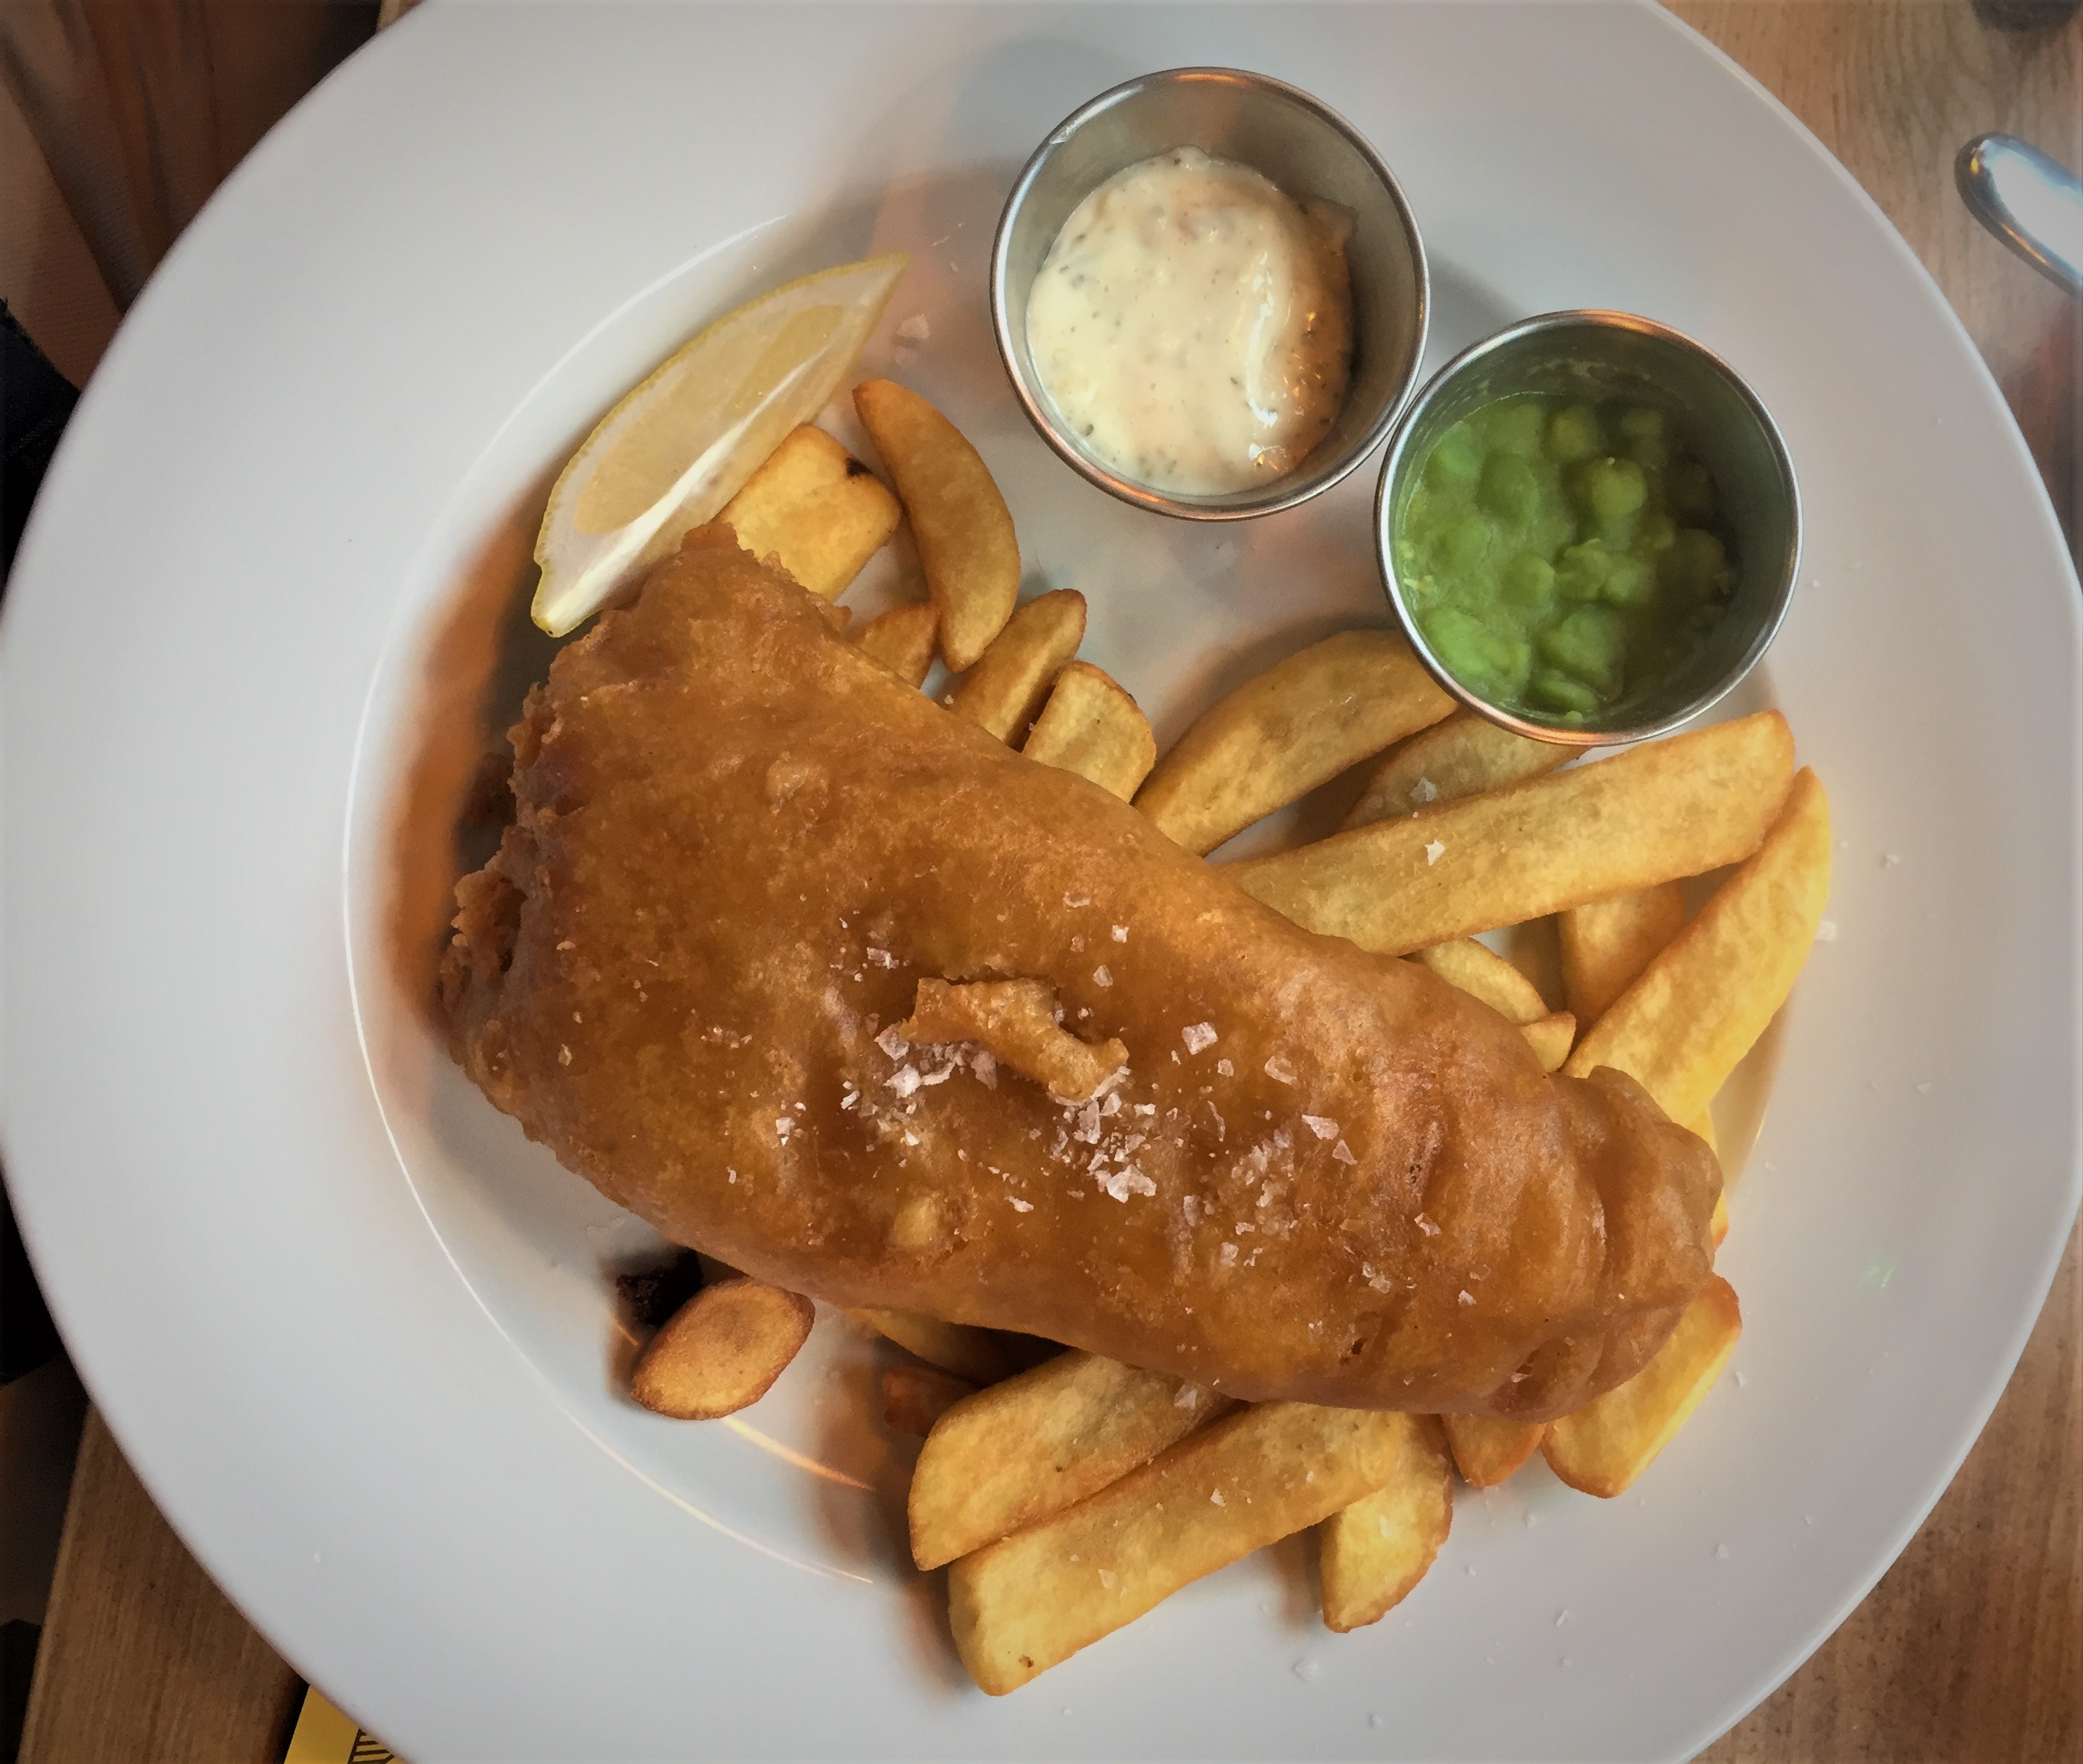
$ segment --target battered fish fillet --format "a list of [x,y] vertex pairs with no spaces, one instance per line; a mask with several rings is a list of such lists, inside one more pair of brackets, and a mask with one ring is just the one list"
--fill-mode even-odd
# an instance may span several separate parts
[[[1640,1366],[1707,1278],[1718,1164],[1620,1074],[1546,1078],[1515,1025],[1419,968],[1295,928],[1094,784],[1029,760],[913,690],[830,631],[811,595],[706,530],[556,660],[514,732],[516,819],[492,862],[466,880],[442,981],[455,1055],[492,1101],[599,1188],[670,1236],[764,1280],[846,1306],[905,1309],[1041,1336],[1253,1398],[1541,1419],[1574,1408]],[[1089,1100],[1067,1100],[975,1044],[906,1045],[894,1029],[914,1014],[921,981],[1042,981],[1080,1041],[1126,1050]]]

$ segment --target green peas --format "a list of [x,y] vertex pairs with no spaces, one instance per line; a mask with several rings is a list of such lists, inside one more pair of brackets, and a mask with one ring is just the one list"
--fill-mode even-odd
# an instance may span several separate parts
[[1493,628],[1457,607],[1442,606],[1421,619],[1421,627],[1437,656],[1452,673],[1485,694],[1503,694],[1515,692],[1524,680],[1531,663],[1525,640]]
[[1590,687],[1566,674],[1544,669],[1532,673],[1529,686],[1530,694],[1535,700],[1559,711],[1582,715],[1595,711],[1599,706],[1599,697]]
[[1578,499],[1586,512],[1601,522],[1619,520],[1639,510],[1646,500],[1647,485],[1641,467],[1633,460],[1608,457],[1587,461],[1578,468],[1575,480]]
[[1623,411],[1617,424],[1626,453],[1642,467],[1660,471],[1668,463],[1670,451],[1667,421],[1661,411],[1637,406]]
[[1502,591],[1505,599],[1515,606],[1530,608],[1544,606],[1553,597],[1557,577],[1556,568],[1543,558],[1530,554],[1521,554],[1506,565],[1502,579]]
[[1439,534],[1435,546],[1439,569],[1451,572],[1465,572],[1478,562],[1487,548],[1493,532],[1490,525],[1478,515],[1469,513],[1450,523]]
[[1528,393],[1481,407],[1441,435],[1405,481],[1391,543],[1404,600],[1437,661],[1481,698],[1562,725],[1581,726],[1688,663],[1722,619],[1737,577],[1718,526],[1713,475],[1685,446],[1678,418],[1643,403]]
[[1426,462],[1424,475],[1428,486],[1444,492],[1472,485],[1481,472],[1483,461],[1482,446],[1464,422],[1451,427],[1434,445]]
[[1681,530],[1658,562],[1658,577],[1667,588],[1705,597],[1719,598],[1726,593],[1733,580],[1724,547],[1715,535],[1696,527]]
[[1546,412],[1541,403],[1534,398],[1507,400],[1481,414],[1488,418],[1486,438],[1493,449],[1529,458],[1539,455],[1546,425]]
[[1597,413],[1588,404],[1570,404],[1557,411],[1549,422],[1545,441],[1546,456],[1558,464],[1571,464],[1592,457],[1603,451],[1604,441]]
[[1634,555],[1615,557],[1599,591],[1599,597],[1609,606],[1633,607],[1646,605],[1654,591],[1654,580],[1648,566]]
[[1569,546],[1563,551],[1556,567],[1556,586],[1558,595],[1565,600],[1587,601],[1599,598],[1614,559],[1596,540]]
[[1513,453],[1493,454],[1484,466],[1477,497],[1479,505],[1502,519],[1523,524],[1532,517],[1540,499],[1540,485],[1527,460]]

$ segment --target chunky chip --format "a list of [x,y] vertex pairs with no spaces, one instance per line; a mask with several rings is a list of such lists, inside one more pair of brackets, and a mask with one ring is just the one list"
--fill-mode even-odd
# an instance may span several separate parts
[[1574,1076],[1611,1066],[1636,1078],[1673,1120],[1690,1121],[1704,1109],[1787,998],[1815,939],[1830,887],[1830,825],[1826,795],[1812,771],[1804,770],[1795,780],[1784,812],[1756,853],[1710,898],[1696,918],[1648,966],[1579,1044],[1565,1069]]
[[914,1312],[856,1307],[850,1315],[925,1362],[976,1385],[987,1384],[1011,1375],[1018,1368],[1006,1338],[992,1331],[932,1318]]
[[1279,662],[1210,707],[1164,757],[1136,796],[1136,804],[1156,825],[1186,849],[1204,854],[1268,813],[1299,798],[1346,768],[1447,715],[1453,705],[1398,634],[1361,629],[1339,633]]
[[1568,1059],[1576,1034],[1576,1018],[1567,1011],[1552,1013],[1523,1027],[1522,1032],[1544,1072],[1553,1073],[1561,1069]]
[[913,1557],[920,1568],[934,1568],[1063,1509],[1108,1485],[1233,1405],[1230,1399],[1171,1375],[1139,1370],[1101,1356],[1071,1351],[951,1407],[926,1440],[910,1488],[909,1521]]
[[1565,910],[1557,916],[1557,931],[1566,1002],[1581,1023],[1593,1023],[1684,926],[1687,911],[1682,884],[1674,880]]
[[978,1684],[991,1694],[1003,1694],[1154,1607],[1173,1591],[1269,1543],[1304,1529],[1387,1485],[1394,1475],[1405,1427],[1399,1415],[1282,1402],[1255,1405],[1203,1429],[1075,1506],[959,1559],[948,1571],[951,1625],[957,1651]]
[[1451,1462],[1444,1433],[1437,1417],[1406,1415],[1404,1441],[1393,1477],[1384,1488],[1333,1515],[1318,1530],[1322,1614],[1327,1627],[1342,1633],[1375,1622],[1407,1596],[1428,1571],[1450,1531],[1452,1510]]
[[1450,1415],[1442,1418],[1445,1433],[1462,1479],[1472,1488],[1481,1489],[1502,1483],[1524,1465],[1538,1450],[1547,1431],[1546,1424],[1532,1424],[1485,1416]]
[[639,1405],[679,1420],[715,1419],[736,1412],[758,1399],[787,1367],[806,1340],[815,1315],[809,1298],[742,1277],[706,1285],[674,1314],[644,1347],[633,1371],[630,1395]]
[[907,1042],[932,1044],[978,1042],[1003,1065],[1044,1086],[1060,1100],[1082,1102],[1090,1099],[1127,1062],[1126,1049],[1118,1040],[1087,1044],[1059,1026],[1054,990],[1046,981],[1033,978],[957,984],[929,977],[919,981],[911,1016],[895,1028]]
[[939,615],[937,608],[930,603],[916,603],[896,607],[869,621],[856,640],[859,647],[915,687],[922,685],[932,665]]
[[1021,604],[954,693],[949,708],[979,724],[1002,741],[1012,741],[1032,724],[1057,677],[1075,656],[1084,633],[1087,608],[1084,596],[1075,590],[1059,589]]
[[1738,862],[1757,850],[1787,798],[1792,758],[1792,739],[1780,714],[1767,712],[1630,749],[1623,754],[1361,828],[1288,852],[1231,865],[1229,872],[1244,889],[1311,931],[1347,937],[1366,949],[1397,955]]
[[1477,998],[1513,1023],[1523,1027],[1537,1023],[1549,1015],[1547,1005],[1532,981],[1510,961],[1473,939],[1462,939],[1419,949],[1408,959],[1427,968],[1454,986]]
[[1370,774],[1341,826],[1352,829],[1496,788],[1558,769],[1582,750],[1530,739],[1507,730],[1471,711],[1460,711],[1404,741],[1384,756]]
[[961,673],[974,665],[1012,615],[1017,597],[1021,568],[1013,524],[997,484],[973,446],[944,416],[918,395],[888,380],[868,380],[855,388],[855,407],[889,471],[910,521],[931,596],[940,612],[940,643],[950,668]]
[[870,557],[889,539],[902,516],[899,503],[886,486],[830,435],[806,424],[791,431],[722,510],[718,518],[733,530],[742,546],[756,557],[771,559],[812,593],[830,600],[844,591]]
[[931,1366],[899,1365],[885,1369],[881,1381],[885,1423],[892,1429],[924,1438],[944,1415],[961,1400],[977,1393],[975,1384]]
[[1064,667],[1021,749],[1028,758],[1078,774],[1126,800],[1133,797],[1155,762],[1155,741],[1149,723],[1130,694],[1099,668],[1075,660]]
[[1635,1376],[1574,1413],[1552,1423],[1541,1449],[1550,1466],[1562,1481],[1587,1494],[1612,1499],[1625,1492],[1670,1441],[1714,1383],[1741,1335],[1740,1309],[1734,1292],[1720,1276],[1711,1277],[1663,1346]]

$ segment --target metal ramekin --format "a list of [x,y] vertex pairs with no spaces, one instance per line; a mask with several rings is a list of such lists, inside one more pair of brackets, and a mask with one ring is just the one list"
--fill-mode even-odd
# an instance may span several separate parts
[[[1500,725],[1538,740],[1580,747],[1627,743],[1665,733],[1712,707],[1752,669],[1777,635],[1793,595],[1800,554],[1800,504],[1794,473],[1780,432],[1761,401],[1725,361],[1685,335],[1651,320],[1625,313],[1583,309],[1532,317],[1480,342],[1453,359],[1432,378],[1409,411],[1385,458],[1375,507],[1377,552],[1386,592],[1401,627],[1434,677],[1462,703]],[[1638,698],[1624,698],[1607,713],[1574,724],[1539,719],[1489,703],[1465,686],[1435,657],[1406,601],[1396,563],[1393,529],[1406,495],[1439,435],[1482,403],[1526,392],[1597,399],[1637,390],[1656,403],[1675,407],[1686,443],[1713,475],[1738,579],[1723,620],[1688,665]]]
[[[991,263],[991,302],[998,348],[1020,405],[1042,438],[1074,471],[1122,500],[1164,514],[1198,521],[1249,518],[1295,506],[1341,480],[1386,437],[1409,396],[1422,354],[1428,323],[1429,277],[1423,248],[1405,199],[1385,163],[1352,125],[1304,91],[1265,75],[1221,68],[1187,68],[1149,74],[1114,87],[1084,104],[1051,132],[1016,179],[997,226]],[[1253,167],[1291,196],[1325,199],[1352,211],[1355,226],[1346,251],[1352,281],[1354,356],[1346,403],[1333,425],[1293,471],[1263,485],[1204,498],[1172,495],[1117,475],[1090,454],[1057,417],[1032,365],[1027,340],[1027,298],[1033,280],[1064,222],[1092,189],[1126,167],[1185,146]]]

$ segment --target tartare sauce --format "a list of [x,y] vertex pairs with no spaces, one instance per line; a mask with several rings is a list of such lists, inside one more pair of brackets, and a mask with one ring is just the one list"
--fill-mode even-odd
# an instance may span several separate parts
[[1028,343],[1036,372],[1059,418],[1114,473],[1168,493],[1212,495],[1255,486],[1293,470],[1330,427],[1346,400],[1351,352],[1350,290],[1344,250],[1350,219],[1327,204],[1299,203],[1253,168],[1185,147],[1126,167],[1092,190],[1064,223],[1034,281],[1027,310]]

